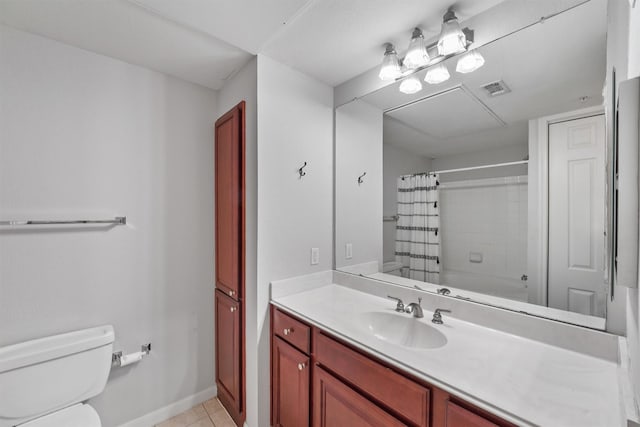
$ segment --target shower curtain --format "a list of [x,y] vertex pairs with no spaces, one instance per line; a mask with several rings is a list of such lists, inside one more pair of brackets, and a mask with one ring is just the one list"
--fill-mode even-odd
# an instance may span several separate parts
[[396,246],[395,253],[397,261],[402,263],[402,276],[439,285],[440,259],[439,213],[438,198],[438,176],[433,174],[421,174],[412,176],[405,176],[397,179],[397,207],[398,219],[396,229]]

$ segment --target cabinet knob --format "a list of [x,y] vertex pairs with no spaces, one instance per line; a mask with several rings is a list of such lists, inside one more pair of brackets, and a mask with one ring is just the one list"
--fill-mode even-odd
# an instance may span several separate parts
[[286,328],[283,330],[283,334],[286,336],[290,334],[294,331],[293,328]]
[[301,371],[306,367],[306,363],[300,363],[296,366],[298,366],[298,370]]
[[237,308],[232,306],[231,308],[230,306],[230,310],[232,313],[236,311]]
[[228,292],[229,296],[234,296],[235,292],[231,290]]

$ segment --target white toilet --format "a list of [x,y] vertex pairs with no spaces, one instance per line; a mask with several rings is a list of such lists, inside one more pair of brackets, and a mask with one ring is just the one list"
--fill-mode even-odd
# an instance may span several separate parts
[[107,325],[38,339],[0,348],[0,427],[100,427],[101,423],[97,412],[89,405],[83,402],[99,394],[104,390],[111,367],[111,358],[113,349],[114,331],[112,326]]

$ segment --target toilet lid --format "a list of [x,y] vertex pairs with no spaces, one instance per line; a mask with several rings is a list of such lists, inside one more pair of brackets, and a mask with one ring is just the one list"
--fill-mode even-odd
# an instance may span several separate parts
[[90,405],[84,404],[78,404],[38,418],[29,422],[22,424],[18,427],[101,427],[100,419],[96,411]]

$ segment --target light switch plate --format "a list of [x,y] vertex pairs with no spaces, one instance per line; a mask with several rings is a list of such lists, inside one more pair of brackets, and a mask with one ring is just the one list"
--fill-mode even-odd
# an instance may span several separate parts
[[319,264],[319,248],[311,248],[311,265],[315,265]]
[[345,248],[345,258],[348,259],[352,259],[353,255],[353,244],[351,243],[346,243]]

